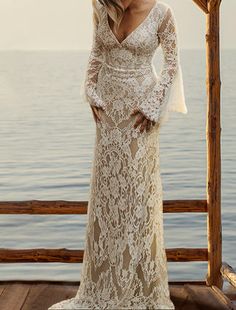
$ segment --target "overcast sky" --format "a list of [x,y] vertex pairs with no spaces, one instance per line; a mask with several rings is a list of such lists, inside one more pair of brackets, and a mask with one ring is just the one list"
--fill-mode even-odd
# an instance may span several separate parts
[[[92,8],[91,4],[92,0],[0,0],[0,49],[89,49],[91,44],[92,34]],[[164,1],[172,6],[178,23],[180,43],[180,48],[204,48],[205,42],[205,15],[196,5],[192,0],[166,0]],[[236,10],[236,0],[222,0],[221,9],[221,48],[236,48],[235,32],[236,26],[236,20],[235,16]]]

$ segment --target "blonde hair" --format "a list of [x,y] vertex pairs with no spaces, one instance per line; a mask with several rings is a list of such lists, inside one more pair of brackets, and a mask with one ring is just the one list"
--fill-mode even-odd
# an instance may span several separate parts
[[97,8],[97,4],[98,2],[105,7],[105,9],[107,12],[110,18],[113,20],[114,24],[114,32],[116,33],[117,31],[123,16],[124,12],[124,8],[121,0],[92,0],[93,12],[93,21],[96,26],[97,26],[100,20],[100,17],[99,12]]

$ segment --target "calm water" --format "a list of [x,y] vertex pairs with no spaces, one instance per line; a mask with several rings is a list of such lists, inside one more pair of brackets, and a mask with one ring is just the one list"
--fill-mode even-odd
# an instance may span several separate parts
[[[88,56],[87,52],[0,52],[0,181],[1,201],[38,199],[39,200],[88,200],[89,182],[95,135],[95,125],[90,108],[81,100],[79,92]],[[164,193],[164,199],[206,199],[206,142],[205,136],[206,114],[205,69],[205,51],[192,51],[182,50],[181,55],[188,114],[172,113],[169,123],[162,129],[160,140],[161,169]],[[222,101],[222,136],[222,217],[223,239],[223,259],[236,268],[236,257],[235,224],[236,220],[235,203],[236,167],[235,163],[236,153],[236,117],[235,94],[236,51],[223,51],[221,59]],[[84,248],[84,234],[87,216],[63,215],[58,216],[0,215],[1,248],[31,248],[40,247],[53,248],[64,247],[73,249]],[[207,247],[206,223],[206,215],[190,214],[164,214],[165,240],[166,247]],[[51,264],[0,264],[1,279],[37,279],[80,280],[81,264]],[[169,280],[184,279],[203,279],[207,271],[207,263],[168,263]],[[160,59],[161,55],[158,51],[155,61],[158,71],[161,65]]]

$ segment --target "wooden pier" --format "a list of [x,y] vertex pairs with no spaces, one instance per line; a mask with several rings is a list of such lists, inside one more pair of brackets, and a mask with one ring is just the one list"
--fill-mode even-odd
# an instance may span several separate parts
[[[207,218],[208,248],[174,248],[166,249],[167,260],[173,262],[208,261],[208,271],[205,279],[169,282],[171,297],[177,310],[195,310],[236,309],[235,303],[236,299],[236,273],[230,265],[222,262],[222,239],[221,216],[221,153],[220,136],[221,132],[220,119],[220,89],[221,85],[220,76],[219,17],[221,0],[193,0],[202,10],[206,16],[206,55],[207,75],[206,82],[208,99],[207,104],[207,119],[206,128],[207,150],[207,170],[206,199],[200,200],[165,200],[163,209],[165,213],[180,213],[184,212],[197,213],[204,213]],[[79,282],[28,281],[16,281],[0,281],[0,310],[47,310],[49,306],[62,300],[74,297],[79,286]],[[61,248],[57,249],[10,249],[0,248],[0,263],[40,263],[44,262],[83,263],[83,249],[73,250]],[[32,200],[19,202],[15,201],[0,202],[0,214],[86,214],[88,201],[44,201]],[[232,291],[228,294],[222,290],[224,278],[231,285]]]
[[[13,310],[46,310],[53,304],[65,299],[71,298],[75,296],[79,286],[79,283],[73,282],[59,282],[39,281],[35,282],[25,281],[7,281],[5,282],[1,282],[0,287],[0,309]],[[210,287],[203,284],[191,283],[180,283],[170,284],[170,290],[171,298],[175,305],[176,310],[224,310],[235,309],[228,297],[223,294],[218,288],[214,286]]]

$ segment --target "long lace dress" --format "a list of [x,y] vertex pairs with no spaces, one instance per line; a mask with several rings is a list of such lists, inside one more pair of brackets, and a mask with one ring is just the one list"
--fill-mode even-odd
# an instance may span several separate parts
[[[166,255],[163,236],[163,216],[162,187],[159,162],[159,130],[166,121],[171,110],[187,114],[177,42],[177,30],[172,8],[164,2],[157,1],[141,24],[120,43],[109,26],[108,16],[103,5],[97,2],[100,20],[94,29],[93,44],[85,77],[84,98],[89,104],[105,108],[101,113],[101,122],[96,123],[96,136],[88,210],[88,221],[86,231],[86,241],[80,285],[76,297],[53,304],[48,310],[60,309],[175,309],[169,294]],[[140,133],[140,126],[133,128],[137,115],[130,115],[134,108],[139,108],[149,119],[157,121],[150,131]],[[163,48],[164,64],[159,77],[156,73],[153,63],[154,54],[159,45]]]

